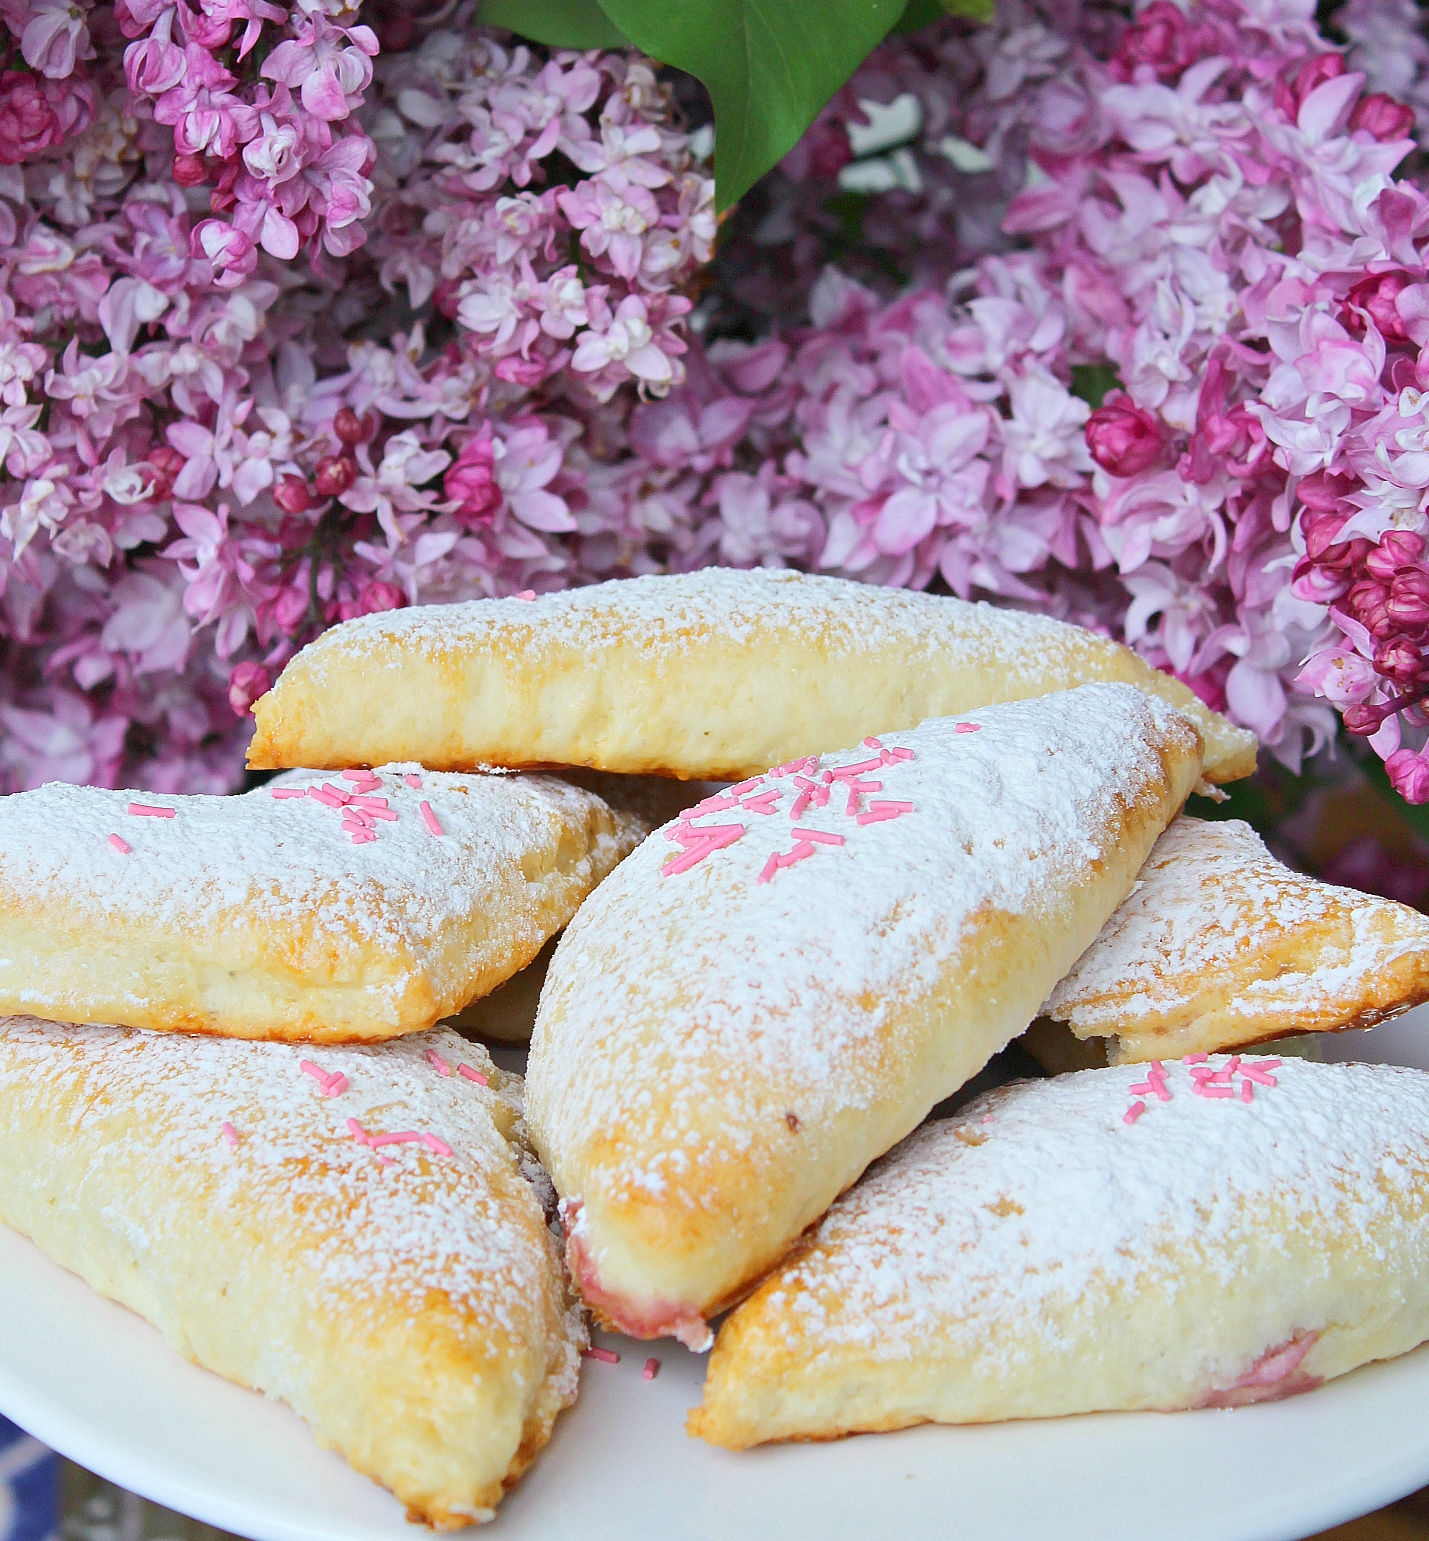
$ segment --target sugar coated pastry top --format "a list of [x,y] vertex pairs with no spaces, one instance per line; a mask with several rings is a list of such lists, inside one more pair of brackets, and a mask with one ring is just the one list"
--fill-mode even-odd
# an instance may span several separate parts
[[[373,1036],[425,1027],[521,968],[643,831],[637,819],[613,812],[597,797],[552,776],[436,772],[403,763],[369,771],[301,774],[237,797],[158,795],[54,784],[0,800],[0,1004],[61,1020],[115,1020],[138,1026],[220,1030],[246,1036]],[[159,977],[181,955],[182,973]]]
[[722,1328],[692,1432],[737,1447],[772,1438],[813,1437],[934,1420],[960,1422],[1136,1407],[1229,1406],[1290,1395],[1372,1359],[1404,1351],[1429,1336],[1429,1306],[1422,1283],[1429,1260],[1429,1075],[1392,1066],[1315,1064],[1276,1057],[1194,1055],[1185,1060],[1088,1071],[1006,1087],[918,1130],[850,1190]]
[[556,1414],[575,1398],[584,1328],[568,1294],[546,1220],[539,1170],[521,1138],[519,1080],[498,1070],[483,1050],[441,1030],[375,1046],[310,1047],[0,1018],[0,1216],[101,1291],[147,1317],[177,1348],[205,1367],[288,1403],[357,1468],[387,1485],[425,1522],[448,1529],[485,1517],[545,1442]]
[[[680,1299],[706,1311],[793,1238],[855,1175],[1025,1026],[1045,993],[1101,926],[1197,775],[1200,745],[1191,723],[1170,706],[1125,684],[1097,684],[871,738],[860,749],[782,766],[709,799],[649,838],[586,903],[559,943],[542,996],[527,1076],[533,1136],[568,1210],[583,1291],[627,1330],[655,1331]],[[704,1324],[682,1320],[679,1330],[700,1342]],[[647,1290],[649,1310],[629,1304]]]
[[813,1273],[794,1261],[778,1279],[793,1315],[809,1317],[822,1341],[851,1341],[880,1359],[917,1353],[920,1336],[934,1318],[955,1334],[960,1322],[997,1345],[996,1322],[1015,1324],[1017,1339],[1038,1327],[1040,1307],[1134,1282],[1181,1246],[1222,1261],[1223,1278],[1234,1279],[1236,1241],[1263,1229],[1272,1202],[1282,1224],[1339,1209],[1362,1234],[1387,1217],[1405,1226],[1387,1199],[1394,1189],[1429,1180],[1429,1075],[1396,1067],[1316,1064],[1246,1055],[1171,1062],[1149,1078],[1141,1065],[1024,1082],[980,1100],[955,1119],[925,1124],[841,1201],[811,1236],[820,1257],[817,1290],[810,1290]]
[[1135,1058],[1250,1042],[1288,1032],[1364,1027],[1429,997],[1429,918],[1387,899],[1317,882],[1278,863],[1249,825],[1237,820],[1209,822],[1183,817],[1169,825],[1139,876],[1137,887],[1049,998],[1045,1012],[1082,1035],[1114,1036],[1113,1057]]
[[407,609],[357,618],[332,629],[303,650],[254,709],[258,726],[249,757],[252,765],[359,763],[402,757],[439,765],[559,763],[735,779],[800,754],[848,748],[866,734],[914,726],[922,720],[1102,679],[1128,681],[1181,707],[1196,723],[1206,742],[1205,771],[1212,780],[1232,779],[1254,768],[1255,738],[1209,710],[1187,688],[1122,647],[1079,628],[1040,616],[916,592],[782,570],[709,568],[692,573],[617,580],[542,596]]

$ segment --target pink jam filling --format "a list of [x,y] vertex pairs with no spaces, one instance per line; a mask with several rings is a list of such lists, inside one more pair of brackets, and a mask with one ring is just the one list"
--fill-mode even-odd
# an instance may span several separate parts
[[1319,1337],[1317,1332],[1298,1332],[1286,1342],[1266,1350],[1230,1388],[1209,1392],[1193,1405],[1198,1408],[1229,1408],[1283,1399],[1314,1389],[1322,1383],[1321,1378],[1300,1372],[1300,1365]]

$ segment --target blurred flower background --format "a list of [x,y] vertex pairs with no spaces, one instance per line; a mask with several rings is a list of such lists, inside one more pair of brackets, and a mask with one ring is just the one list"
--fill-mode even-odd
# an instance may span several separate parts
[[[1392,831],[1429,801],[1429,158],[1429,33],[1413,0],[1356,0],[1318,16],[1307,0],[1156,0],[1141,7],[1001,0],[990,23],[945,16],[890,36],[859,66],[781,162],[716,219],[717,126],[703,85],[632,50],[559,51],[480,24],[474,4],[398,5],[391,0],[0,0],[0,790],[57,778],[168,791],[227,791],[242,785],[249,707],[298,648],[332,623],[365,612],[717,564],[787,565],[1046,610],[1121,638],[1262,737],[1266,768],[1235,800],[1297,864],[1419,903],[1429,892],[1424,847]],[[1333,850],[1320,832],[1326,807],[1341,809]]]

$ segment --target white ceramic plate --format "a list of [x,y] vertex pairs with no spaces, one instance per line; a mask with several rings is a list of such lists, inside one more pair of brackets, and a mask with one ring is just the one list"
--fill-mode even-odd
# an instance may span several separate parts
[[[483,1534],[525,1541],[905,1541],[957,1536],[1012,1541],[1291,1541],[1378,1507],[1429,1482],[1429,1346],[1288,1401],[1225,1412],[1108,1415],[976,1428],[924,1428],[827,1444],[768,1448],[732,1456],[684,1435],[683,1414],[698,1401],[704,1361],[671,1344],[648,1345],[604,1335],[598,1341],[622,1354],[618,1365],[586,1361],[579,1404],[560,1419],[552,1443]],[[29,1243],[0,1225],[0,1412],[87,1468],[152,1500],[257,1541],[415,1541],[398,1503],[314,1442],[293,1413],[181,1361],[148,1325],[47,1260]],[[1364,1056],[1424,1061],[1411,1018],[1404,1018],[1391,1053]],[[661,1363],[654,1381],[640,1374],[652,1350]]]

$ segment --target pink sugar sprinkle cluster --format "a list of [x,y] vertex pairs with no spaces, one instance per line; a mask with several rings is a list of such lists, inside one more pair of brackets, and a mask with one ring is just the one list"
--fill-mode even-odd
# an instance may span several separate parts
[[[1244,1103],[1253,1102],[1255,1086],[1274,1088],[1278,1084],[1272,1072],[1283,1063],[1277,1058],[1248,1062],[1239,1054],[1234,1055],[1219,1069],[1212,1067],[1205,1053],[1192,1053],[1181,1059],[1191,1083],[1191,1094],[1210,1100],[1240,1099]],[[1168,1073],[1162,1061],[1154,1060],[1150,1064],[1145,1081],[1128,1085],[1127,1092],[1134,1100],[1123,1116],[1123,1123],[1132,1126],[1147,1110],[1147,1103],[1140,1098],[1153,1097],[1162,1102],[1173,1100],[1167,1083]],[[1235,1083],[1237,1074],[1242,1078],[1238,1093]]]
[[300,1072],[311,1076],[318,1081],[323,1096],[329,1098],[339,1096],[348,1089],[350,1083],[345,1075],[339,1072],[326,1072],[310,1061],[302,1060],[299,1066]]
[[[914,811],[911,801],[871,800],[865,809],[862,798],[883,789],[882,781],[865,779],[867,774],[915,757],[906,747],[885,748],[876,737],[863,740],[864,747],[878,750],[876,757],[834,770],[820,770],[820,757],[815,755],[792,761],[732,786],[682,811],[675,823],[665,830],[665,838],[682,846],[682,853],[664,862],[662,876],[673,876],[692,869],[712,853],[740,840],[750,827],[739,822],[700,826],[694,820],[733,809],[771,817],[790,788],[766,783],[789,779],[796,790],[789,811],[794,843],[790,849],[771,853],[756,879],[757,885],[771,882],[777,873],[813,856],[818,846],[845,846],[844,835],[797,826],[806,809],[827,807],[834,786],[842,787],[847,799],[840,812],[860,825],[886,821]],[[818,772],[820,780],[809,779]]]

